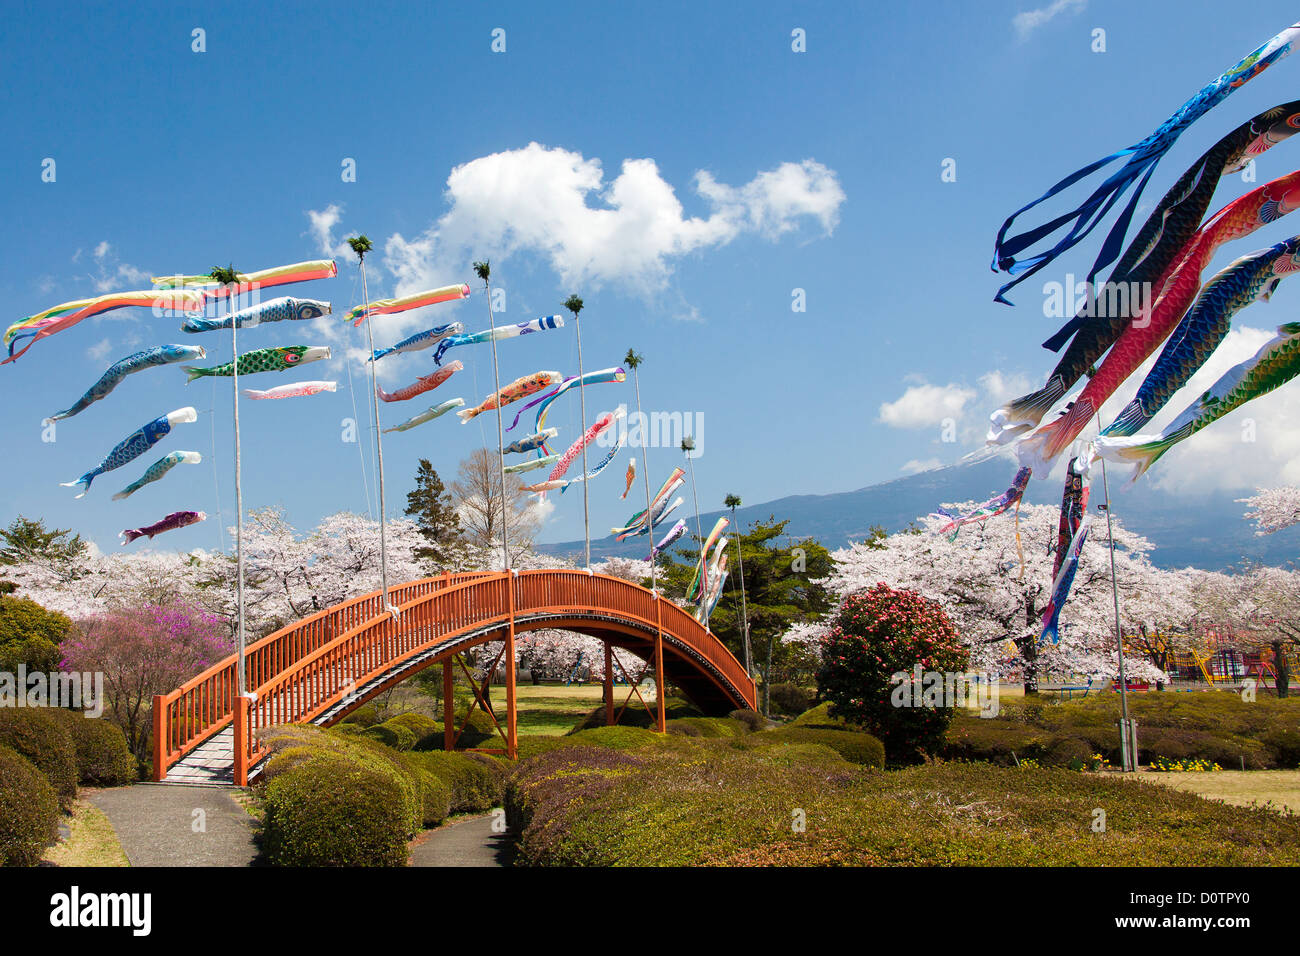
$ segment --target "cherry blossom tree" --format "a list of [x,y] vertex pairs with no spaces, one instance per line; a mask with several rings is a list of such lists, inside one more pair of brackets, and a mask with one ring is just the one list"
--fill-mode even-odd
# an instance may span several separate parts
[[[825,583],[841,597],[865,590],[879,582],[937,601],[957,627],[971,653],[971,667],[1002,675],[1022,670],[1027,690],[1035,689],[1039,676],[1112,678],[1118,671],[1110,574],[1109,542],[1104,522],[1094,521],[1062,619],[1060,643],[1038,645],[1042,613],[1050,598],[1053,547],[1057,536],[1059,509],[1043,505],[1022,505],[1018,515],[1005,515],[963,528],[955,538],[937,532],[945,520],[935,517],[918,518],[920,528],[853,544],[832,554],[837,567]],[[1162,571],[1149,562],[1151,543],[1114,520],[1115,567],[1125,634],[1144,626],[1170,631],[1192,614],[1183,573]],[[1146,660],[1125,655],[1125,667],[1134,678],[1164,680],[1165,674]],[[812,647],[824,632],[818,625],[805,625],[788,631],[783,640]],[[970,505],[956,504],[952,508],[965,511]]]
[[1255,520],[1257,527],[1257,534],[1262,535],[1277,532],[1300,522],[1300,488],[1293,486],[1285,486],[1269,489],[1257,489],[1256,495],[1237,501],[1249,505],[1244,517]]

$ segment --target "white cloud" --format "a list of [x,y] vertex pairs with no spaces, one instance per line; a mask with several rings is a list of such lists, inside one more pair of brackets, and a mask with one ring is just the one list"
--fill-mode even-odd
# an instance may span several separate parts
[[1020,40],[1026,40],[1035,30],[1051,21],[1062,13],[1082,11],[1086,5],[1086,0],[1054,0],[1048,6],[1019,13],[1012,18],[1012,23]]
[[[136,289],[149,288],[149,274],[145,271],[119,260],[108,241],[104,240],[97,244],[92,255],[97,270],[89,276],[96,291],[102,293],[127,288]],[[74,261],[81,255],[79,249]]]
[[910,475],[938,468],[943,467],[944,462],[937,458],[929,458],[923,460],[915,459],[909,460],[900,468],[900,472],[905,475]]
[[310,222],[309,230],[321,254],[334,258],[351,258],[354,254],[345,239],[335,240],[333,234],[342,217],[343,206],[331,203],[323,210],[308,210],[306,214]]
[[93,360],[103,360],[110,354],[112,346],[110,339],[104,338],[94,345],[90,346],[86,351],[86,355]]
[[783,164],[738,187],[721,184],[706,170],[694,175],[695,191],[712,207],[708,217],[687,216],[672,186],[663,179],[653,158],[625,159],[615,179],[606,183],[600,160],[533,142],[526,147],[483,156],[452,169],[445,194],[449,209],[426,232],[410,239],[395,233],[384,246],[385,263],[397,278],[399,292],[453,279],[471,258],[487,255],[498,259],[529,252],[544,257],[566,285],[619,283],[644,293],[662,287],[681,256],[729,243],[742,234],[753,233],[773,239],[798,228],[803,220],[812,220],[824,234],[834,230],[845,195],[834,172],[814,160]]
[[920,384],[911,386],[896,401],[881,403],[878,421],[895,428],[921,428],[940,424],[946,419],[959,419],[966,405],[977,396],[973,389],[954,384],[944,386]]

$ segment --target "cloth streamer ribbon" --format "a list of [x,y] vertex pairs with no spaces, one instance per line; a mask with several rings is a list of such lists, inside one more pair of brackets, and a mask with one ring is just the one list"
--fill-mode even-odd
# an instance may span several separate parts
[[353,307],[347,314],[346,318],[356,327],[368,317],[395,314],[444,302],[463,299],[471,294],[469,284],[461,283],[435,289],[426,290],[401,297],[382,299]]
[[[1091,163],[1055,184],[1044,194],[1014,212],[998,229],[992,267],[1018,276],[1000,288],[994,300],[1006,303],[1005,293],[1041,269],[1088,236],[1129,188],[1137,183],[1132,197],[1105,239],[1088,276],[1088,281],[1118,257],[1129,225],[1143,191],[1160,160],[1183,132],[1193,123],[1238,88],[1291,52],[1293,43],[1300,34],[1300,23],[1278,33],[1200,90],[1144,140]],[[1008,236],[1009,229],[1022,214],[1122,157],[1129,157],[1123,166],[1098,186],[1086,200],[1075,209],[1025,232]],[[1050,249],[1018,260],[1020,253],[1071,223],[1069,230]]]

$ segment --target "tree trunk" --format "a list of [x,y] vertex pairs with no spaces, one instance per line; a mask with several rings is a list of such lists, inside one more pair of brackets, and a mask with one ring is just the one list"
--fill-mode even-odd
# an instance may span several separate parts
[[1282,641],[1274,641],[1271,645],[1273,652],[1273,661],[1275,672],[1275,685],[1279,699],[1289,697],[1289,672],[1286,642]]
[[1037,659],[1038,655],[1038,635],[1036,631],[1032,630],[1037,622],[1033,596],[1026,593],[1025,599],[1026,623],[1031,629],[1030,633],[1024,637],[1015,641],[1024,661],[1024,671],[1023,692],[1025,696],[1037,695],[1038,691]]

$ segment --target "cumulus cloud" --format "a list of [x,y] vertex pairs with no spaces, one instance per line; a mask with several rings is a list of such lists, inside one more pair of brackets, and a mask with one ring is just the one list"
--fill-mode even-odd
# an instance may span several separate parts
[[86,355],[93,360],[104,360],[110,353],[112,348],[111,341],[107,338],[103,338],[97,343],[91,346],[86,349]]
[[[127,263],[121,262],[108,241],[104,240],[97,244],[92,254],[95,271],[89,276],[96,291],[102,293],[125,288],[149,288],[149,273]],[[74,260],[80,256],[80,249]]]
[[966,405],[976,397],[976,390],[956,384],[942,386],[923,383],[909,386],[899,399],[881,404],[877,421],[895,428],[919,428],[942,424],[945,419],[959,420]]
[[309,232],[322,255],[334,258],[349,258],[353,256],[352,250],[344,238],[334,239],[334,232],[342,218],[343,209],[342,205],[330,203],[324,210],[308,210]]
[[1045,7],[1017,13],[1011,20],[1019,40],[1026,40],[1036,30],[1062,14],[1082,11],[1086,5],[1086,0],[1055,0]]
[[711,207],[708,216],[688,216],[673,186],[664,180],[653,158],[624,159],[617,176],[607,182],[601,160],[534,142],[523,148],[494,153],[453,168],[444,194],[449,208],[425,233],[409,238],[396,233],[384,245],[385,263],[398,279],[399,292],[441,280],[484,251],[499,259],[528,252],[544,258],[566,285],[616,283],[644,292],[662,288],[680,257],[726,244],[747,232],[774,240],[810,222],[825,235],[834,230],[845,195],[833,170],[811,159],[762,172],[741,187],[720,183],[707,170],[695,173],[693,190]]

